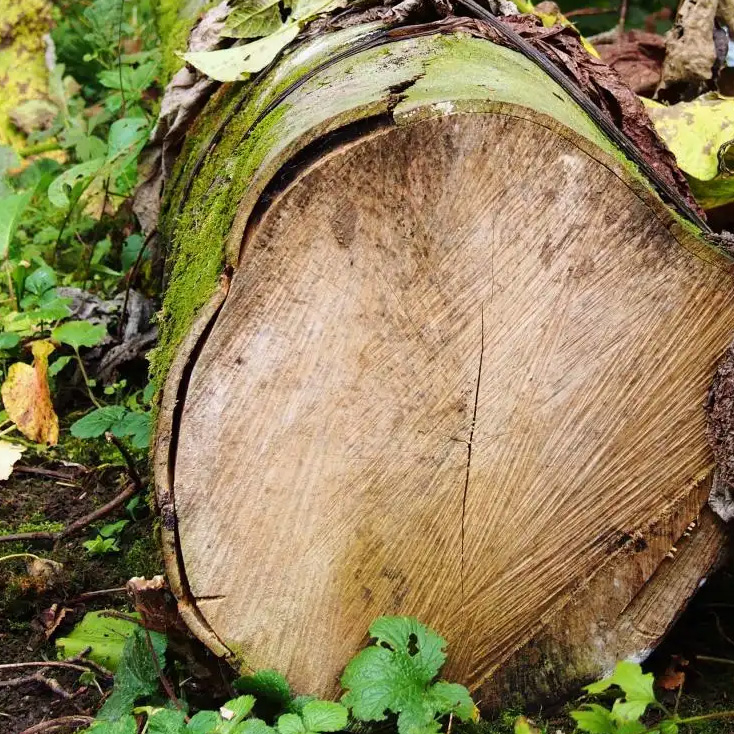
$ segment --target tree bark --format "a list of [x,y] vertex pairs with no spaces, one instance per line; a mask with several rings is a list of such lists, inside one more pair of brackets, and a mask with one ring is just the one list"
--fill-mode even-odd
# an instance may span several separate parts
[[380,614],[416,615],[449,641],[447,677],[466,683],[487,707],[523,699],[553,698],[606,671],[620,658],[642,659],[659,640],[720,555],[724,533],[705,507],[712,461],[706,442],[703,405],[715,364],[732,338],[732,264],[662,203],[649,184],[556,84],[516,52],[461,33],[397,39],[318,68],[318,64],[365,38],[375,27],[357,27],[299,45],[255,85],[222,87],[192,129],[167,194],[161,228],[169,240],[170,274],[154,371],[164,385],[155,455],[156,479],[169,576],[185,620],[206,645],[244,669],[273,667],[287,675],[299,692],[336,695],[340,671],[362,644],[369,623]]

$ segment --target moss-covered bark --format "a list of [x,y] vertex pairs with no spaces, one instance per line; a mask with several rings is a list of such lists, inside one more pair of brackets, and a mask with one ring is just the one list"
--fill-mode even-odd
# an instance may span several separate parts
[[200,309],[214,293],[225,265],[236,266],[245,225],[262,191],[280,168],[313,140],[349,124],[376,115],[382,115],[400,126],[428,116],[495,111],[521,116],[524,109],[544,116],[575,136],[581,136],[591,147],[612,156],[642,189],[652,188],[633,164],[625,158],[566,93],[529,60],[515,52],[464,33],[441,34],[396,40],[342,59],[310,76],[263,116],[269,105],[297,80],[304,78],[325,60],[380,29],[378,25],[353,28],[323,36],[295,48],[257,85],[239,84],[226,86],[213,98],[190,133],[166,195],[162,227],[168,240],[170,277],[162,314],[161,341],[152,361],[155,379],[161,385],[179,346]]

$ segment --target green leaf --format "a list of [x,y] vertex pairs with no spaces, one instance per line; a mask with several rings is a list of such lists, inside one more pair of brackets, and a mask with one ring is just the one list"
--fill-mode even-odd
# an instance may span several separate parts
[[15,233],[22,216],[30,202],[33,195],[33,191],[26,191],[28,192],[6,195],[0,199],[0,260],[5,260],[9,257],[10,249]]
[[226,19],[223,35],[236,38],[256,38],[269,35],[278,30],[282,24],[278,0],[244,0],[237,4]]
[[467,689],[463,685],[439,681],[430,688],[428,693],[436,710],[442,714],[452,713],[461,721],[477,720],[478,716],[478,711]]
[[675,722],[671,721],[663,721],[658,725],[660,730],[660,734],[678,734],[679,728]]
[[27,277],[24,282],[24,289],[28,292],[40,296],[53,288],[56,284],[56,275],[54,269],[47,265],[35,269],[32,274]]
[[82,418],[76,421],[71,427],[71,432],[72,436],[83,439],[97,437],[102,435],[121,419],[127,411],[124,407],[115,405],[95,409]]
[[518,716],[514,723],[514,734],[541,734],[539,729],[533,725],[531,721],[524,716]]
[[186,734],[187,730],[185,719],[185,714],[181,711],[174,709],[158,708],[148,717],[147,726],[147,734]]
[[[734,201],[734,180],[727,170],[723,170],[719,162],[734,152],[734,100],[711,92],[688,102],[681,102],[668,106],[644,99],[647,111],[654,124],[656,130],[676,156],[677,163],[689,178],[694,195],[704,208],[713,208]],[[726,164],[730,170],[734,167]]]
[[111,125],[108,138],[108,150],[107,159],[111,160],[121,155],[130,153],[137,148],[142,148],[148,139],[149,125],[147,119],[140,117],[126,117],[117,120]]
[[124,519],[116,522],[104,525],[98,532],[101,537],[106,538],[114,537],[120,535],[128,523],[129,525],[129,520]]
[[277,734],[276,730],[261,719],[255,718],[249,718],[240,723],[233,731],[233,734]]
[[55,178],[48,188],[47,194],[50,202],[58,208],[69,208],[70,202],[68,194],[78,185],[86,187],[105,163],[105,158],[99,157],[71,167]]
[[134,716],[128,714],[115,721],[104,721],[98,720],[93,723],[90,728],[86,730],[89,734],[137,734],[137,722]]
[[302,719],[306,729],[310,732],[336,732],[342,730],[347,726],[348,716],[348,710],[343,705],[334,702],[317,700],[308,703],[303,707]]
[[99,324],[95,325],[87,321],[70,321],[58,327],[53,330],[51,336],[53,340],[59,343],[66,344],[77,350],[81,347],[93,347],[101,343],[107,335],[107,331],[104,325]]
[[320,14],[330,12],[335,9],[346,6],[348,0],[293,0],[292,5],[292,19],[304,22]]
[[120,548],[116,538],[104,538],[100,536],[83,542],[82,546],[88,551],[89,555],[94,557],[103,556],[109,553],[119,552]]
[[125,644],[128,638],[135,632],[138,627],[134,622],[116,618],[103,616],[103,612],[88,612],[79,624],[75,626],[68,636],[56,640],[57,651],[60,659],[73,657],[87,648],[91,647],[89,658],[114,672],[119,666]]
[[381,617],[370,626],[370,635],[376,639],[376,644],[364,650],[352,659],[345,669],[341,682],[346,691],[341,702],[351,708],[353,716],[362,721],[383,721],[388,711],[398,714],[398,727],[400,734],[426,734],[437,731],[439,727],[437,717],[454,711],[462,716],[468,714],[465,696],[457,696],[457,689],[443,684],[436,689],[431,684],[445,660],[445,640],[412,617]]
[[2,332],[0,335],[0,350],[8,350],[14,348],[20,342],[20,338],[17,334],[9,332]]
[[121,263],[123,271],[128,272],[137,259],[144,244],[144,238],[139,234],[133,234],[128,236],[123,244],[121,254]]
[[251,711],[255,703],[255,698],[250,695],[244,695],[236,698],[225,703],[220,709],[220,714],[223,720],[216,730],[216,734],[234,734],[237,726]]
[[281,711],[287,709],[293,697],[288,681],[276,670],[259,670],[253,675],[244,675],[232,682],[234,689],[243,693],[251,693],[255,698],[258,705],[264,700],[270,702]]
[[220,715],[216,711],[203,710],[193,716],[188,723],[186,730],[186,734],[211,734],[223,721]]
[[614,686],[621,688],[625,695],[625,702],[616,701],[612,710],[612,715],[616,721],[626,721],[638,719],[644,712],[648,705],[655,704],[656,700],[653,688],[654,678],[651,673],[643,674],[640,664],[627,661],[618,662],[612,675],[598,682],[586,686],[585,690],[591,694],[601,693]]
[[305,734],[306,730],[302,718],[297,714],[287,713],[279,716],[277,723],[277,727],[279,734]]
[[51,376],[55,376],[61,372],[72,359],[72,356],[62,356],[53,361],[49,366],[48,373]]
[[585,704],[583,709],[569,712],[571,716],[576,722],[578,729],[589,734],[616,734],[617,729],[609,711],[603,707],[597,704]]
[[158,672],[148,645],[148,635],[155,655],[162,667],[167,643],[166,637],[159,633],[146,631],[138,627],[126,641],[114,683],[113,691],[98,713],[98,718],[108,720],[116,720],[126,716],[134,704],[141,697],[151,695],[158,690],[159,682]]
[[149,413],[139,413],[130,411],[126,411],[119,421],[112,425],[110,429],[113,434],[118,437],[132,437],[132,443],[137,448],[145,448],[149,445],[151,428],[151,417]]
[[212,79],[220,81],[235,81],[246,80],[250,74],[259,72],[275,59],[279,52],[293,40],[299,34],[299,25],[295,23],[287,23],[275,32],[263,38],[244,45],[225,49],[206,52],[190,52],[183,55],[184,60]]

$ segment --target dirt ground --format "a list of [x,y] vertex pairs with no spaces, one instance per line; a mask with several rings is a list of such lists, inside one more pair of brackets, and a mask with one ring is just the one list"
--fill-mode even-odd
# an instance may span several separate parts
[[[92,527],[88,528],[79,535],[66,540],[54,550],[51,542],[0,543],[0,556],[23,552],[30,552],[63,563],[63,569],[57,582],[47,585],[26,573],[26,563],[21,559],[0,563],[0,664],[56,659],[53,639],[48,641],[44,632],[44,616],[48,617],[53,604],[57,604],[57,611],[68,609],[52,637],[64,636],[89,610],[104,608],[124,609],[127,601],[124,591],[113,591],[99,596],[85,597],[85,593],[122,587],[134,575],[151,576],[162,571],[162,560],[156,545],[154,520],[143,500],[134,511],[135,519],[123,506],[94,525],[100,525],[125,518],[131,521],[121,535],[120,552],[92,558],[81,543],[95,535]],[[43,462],[30,468],[42,471],[47,469],[64,474],[64,478],[16,469],[0,493],[0,533],[57,530],[113,499],[129,481],[124,471],[114,466],[92,472],[54,462]],[[78,672],[49,668],[45,674],[54,679],[73,696],[66,700],[38,682],[0,688],[0,733],[15,734],[42,720],[82,714],[93,715],[102,696],[96,685],[78,685]],[[35,671],[24,669],[12,673],[20,678]]]
[[[0,664],[57,659],[53,639],[67,633],[89,610],[108,608],[127,610],[128,598],[121,588],[131,576],[152,576],[162,571],[162,560],[157,546],[155,521],[142,496],[132,514],[123,506],[94,525],[129,519],[120,539],[121,551],[92,558],[81,543],[95,534],[92,527],[54,547],[51,542],[0,543],[0,556],[27,551],[63,563],[61,577],[48,586],[28,574],[23,559],[0,563]],[[686,674],[679,705],[680,714],[690,715],[734,708],[734,564],[730,559],[703,587],[646,666],[660,677],[672,666]],[[0,533],[57,530],[114,498],[129,480],[123,467],[105,464],[104,447],[101,454],[89,457],[88,466],[103,466],[93,471],[51,460],[35,461],[15,472],[0,494]],[[39,721],[68,716],[93,716],[104,694],[94,684],[82,685],[76,672],[51,668],[45,671],[71,696],[65,699],[39,682],[0,687],[0,733],[18,734]],[[550,733],[572,731],[566,711],[575,705],[571,702],[535,713]],[[515,714],[513,710],[480,725],[480,734],[511,734]],[[734,734],[734,721],[708,722],[694,730],[703,734]],[[57,611],[67,609],[49,641],[43,631],[55,603]],[[676,707],[677,690],[660,690],[660,697],[670,708]],[[26,668],[11,675],[28,676]],[[46,471],[62,473],[63,477],[46,475]],[[108,590],[99,596],[88,594]],[[6,671],[3,680],[13,677]]]

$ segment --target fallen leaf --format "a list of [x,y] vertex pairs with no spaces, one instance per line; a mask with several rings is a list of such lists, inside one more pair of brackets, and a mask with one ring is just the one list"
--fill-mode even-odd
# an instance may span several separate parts
[[24,450],[24,447],[16,444],[5,441],[0,441],[0,481],[8,480],[12,472],[14,464],[19,460]]
[[716,0],[684,0],[679,7],[673,27],[666,35],[666,53],[659,90],[664,90],[681,83],[702,83],[711,79],[716,55],[713,32],[717,4]]
[[47,340],[34,341],[31,347],[34,358],[33,366],[23,363],[14,363],[8,370],[7,377],[0,390],[5,408],[9,417],[16,425],[23,435],[34,442],[54,445],[58,442],[59,424],[51,399],[47,376],[48,366],[48,357],[54,350],[53,345]]
[[56,585],[61,581],[63,570],[63,564],[47,558],[33,558],[26,563],[28,575],[42,582],[46,588]]
[[665,690],[677,690],[685,683],[685,672],[680,669],[686,667],[690,662],[686,659],[678,655],[672,655],[670,663],[663,674],[657,678],[656,683],[659,687]]
[[247,79],[250,74],[258,72],[267,66],[278,54],[286,46],[298,35],[300,28],[298,23],[293,22],[284,25],[272,34],[247,44],[219,50],[203,52],[192,52],[183,54],[184,60],[209,77],[219,81],[239,81]]
[[660,82],[662,65],[665,55],[665,40],[661,35],[635,30],[631,30],[606,41],[596,42],[597,49],[603,61],[616,71],[635,93],[642,95],[652,95]]
[[520,716],[515,720],[514,727],[514,734],[541,734],[540,730],[531,720],[524,716]]
[[707,210],[734,201],[734,178],[730,174],[727,160],[734,145],[734,99],[723,97],[715,93],[708,93],[690,102],[681,102],[668,107],[649,100],[644,100],[649,115],[655,125],[655,129],[675,155],[678,164],[688,177],[691,188],[699,204]]
[[73,614],[73,610],[66,607],[61,607],[55,602],[51,607],[44,610],[30,624],[41,632],[46,640],[50,639],[56,631],[68,614]]

